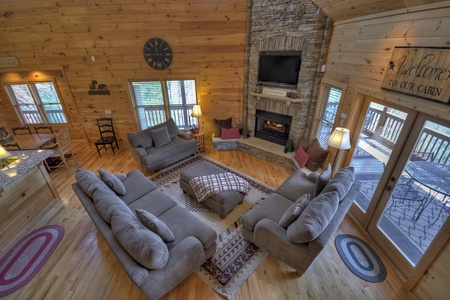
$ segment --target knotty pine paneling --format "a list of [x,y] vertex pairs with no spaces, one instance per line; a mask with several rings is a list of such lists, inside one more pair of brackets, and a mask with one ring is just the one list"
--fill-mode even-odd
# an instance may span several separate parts
[[[138,130],[133,114],[128,85],[130,80],[195,78],[199,80],[198,94],[204,117],[201,122],[206,130],[210,131],[212,119],[222,117],[223,112],[235,116],[241,115],[244,87],[245,51],[247,28],[247,1],[227,0],[98,0],[94,1],[74,0],[51,1],[47,0],[2,1],[0,23],[2,28],[0,57],[15,56],[20,60],[20,71],[49,70],[63,70],[66,80],[66,87],[59,87],[72,101],[69,105],[72,124],[71,132],[73,139],[87,140],[91,143],[99,137],[95,121],[98,117],[110,116],[114,118],[117,134],[121,144],[126,143],[126,133]],[[161,71],[152,70],[144,60],[142,52],[144,43],[153,36],[165,39],[172,47],[174,59],[169,69]],[[111,95],[89,95],[88,91],[91,79],[107,85]],[[10,108],[7,121],[10,126],[19,125]],[[112,110],[112,115],[105,115],[105,110]],[[96,62],[91,62],[91,56],[95,56]],[[0,72],[16,71],[12,68]]]
[[[381,90],[381,86],[394,46],[424,46],[447,47],[450,43],[450,33],[448,29],[450,17],[450,2],[445,2],[439,8],[437,4],[432,4],[418,8],[413,11],[400,10],[377,18],[360,18],[335,23],[327,57],[327,69],[323,78],[349,84],[343,100],[343,112],[349,116],[344,124],[355,124],[354,120],[359,117],[350,115],[359,95],[369,95],[437,116],[444,119],[450,120],[450,110],[448,105],[391,92]],[[418,299],[432,298],[441,299],[450,293],[450,286],[448,281],[449,253],[449,244],[447,239],[447,244],[415,286],[410,292]]]

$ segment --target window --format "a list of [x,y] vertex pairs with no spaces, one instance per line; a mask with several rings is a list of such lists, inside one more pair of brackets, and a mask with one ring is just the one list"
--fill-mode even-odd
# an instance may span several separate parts
[[152,81],[130,82],[129,86],[133,101],[140,129],[142,130],[166,121],[168,118],[166,114],[169,113],[179,128],[188,129],[193,125],[197,126],[197,118],[191,118],[192,107],[197,104],[196,85],[195,80],[162,80],[160,81]]
[[327,142],[333,130],[341,97],[342,95],[342,91],[341,89],[329,86],[325,86],[324,88],[321,106],[317,111],[316,120],[317,124],[316,137],[323,148],[327,148]]
[[23,124],[52,124],[67,123],[67,119],[54,85],[53,82],[35,82],[37,83],[4,84],[5,89],[17,113]]

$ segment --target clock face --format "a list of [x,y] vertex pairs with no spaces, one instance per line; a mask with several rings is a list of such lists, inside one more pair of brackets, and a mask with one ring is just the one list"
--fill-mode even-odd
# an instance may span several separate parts
[[149,66],[157,70],[163,70],[169,67],[172,61],[173,57],[172,51],[169,45],[163,40],[159,38],[152,38],[145,43],[143,51],[144,57]]

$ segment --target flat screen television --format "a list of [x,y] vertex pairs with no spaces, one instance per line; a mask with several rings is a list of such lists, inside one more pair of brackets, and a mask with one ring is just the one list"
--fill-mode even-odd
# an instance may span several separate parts
[[258,80],[258,85],[292,88],[297,88],[298,79],[301,63],[301,51],[264,51],[260,53],[259,59]]

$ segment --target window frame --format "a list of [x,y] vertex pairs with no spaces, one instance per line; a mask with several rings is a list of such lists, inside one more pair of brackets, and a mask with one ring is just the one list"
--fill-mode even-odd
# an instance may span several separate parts
[[[54,80],[42,80],[32,81],[26,80],[28,81],[20,81],[2,82],[1,84],[14,110],[22,125],[52,125],[69,124],[68,116],[57,85]],[[55,92],[55,94],[58,100],[57,104],[61,106],[62,113],[64,118],[66,122],[61,122],[53,123],[48,116],[48,112],[45,107],[47,104],[43,103],[41,96],[36,86],[36,85],[40,83],[51,83]],[[39,115],[41,122],[28,122],[21,108],[16,96],[12,90],[12,85],[26,85],[29,93],[31,97],[36,108],[36,111]]]
[[[198,126],[198,119],[190,116],[193,106],[199,103],[198,98],[199,89],[198,88],[198,78],[192,77],[186,78],[166,78],[152,79],[132,80],[128,80],[128,84],[133,110],[134,117],[140,131],[156,125],[167,120],[171,117],[173,117],[179,129],[186,130],[193,126]],[[138,105],[134,88],[133,83],[138,83],[140,82],[159,82],[162,89],[163,105],[162,109],[164,112],[165,120],[161,120],[158,116],[153,124],[142,124],[142,120],[148,119],[140,116],[139,110],[146,107],[157,107],[160,105]],[[187,104],[185,94],[182,96],[182,104],[170,104],[169,93],[167,85],[168,81],[194,81],[195,91],[195,96],[196,104]],[[172,107],[182,108],[183,117],[187,123],[181,124],[172,115]]]

